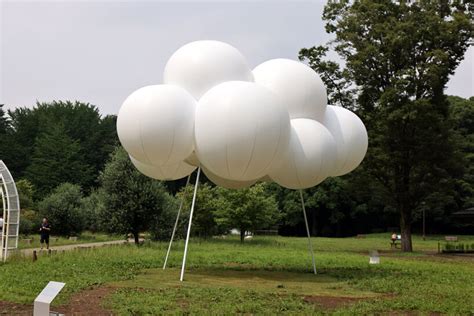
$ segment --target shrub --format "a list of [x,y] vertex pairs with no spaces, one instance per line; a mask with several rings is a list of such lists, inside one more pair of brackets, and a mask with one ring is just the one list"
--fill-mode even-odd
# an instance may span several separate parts
[[54,191],[39,203],[39,212],[42,217],[47,217],[51,225],[51,230],[52,234],[63,235],[77,235],[83,230],[84,224],[84,214],[82,210],[82,196],[81,189],[78,185],[74,185],[69,183],[63,183],[57,187]]

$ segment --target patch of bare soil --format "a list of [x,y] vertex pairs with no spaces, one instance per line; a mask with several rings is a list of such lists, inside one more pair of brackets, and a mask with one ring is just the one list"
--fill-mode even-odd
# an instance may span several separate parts
[[20,316],[32,315],[33,309],[32,311],[32,306],[22,304],[18,304],[9,302],[0,301],[0,315],[22,315]]
[[[114,291],[113,287],[102,286],[84,290],[73,295],[68,304],[55,307],[51,307],[53,311],[62,313],[68,316],[71,315],[77,316],[82,315],[107,316],[114,314],[112,312],[102,307],[101,302],[105,297]],[[33,302],[31,305],[25,304],[19,304],[0,301],[0,315],[28,316],[33,315]]]
[[111,311],[107,310],[103,307],[101,303],[103,299],[114,291],[114,288],[106,286],[102,286],[100,287],[96,287],[86,290],[84,290],[72,296],[68,304],[56,307],[54,310],[62,313],[66,315],[86,315],[103,316],[114,315]]
[[345,306],[353,304],[359,301],[367,299],[367,298],[346,297],[326,296],[305,296],[303,300],[307,303],[319,305],[321,307],[325,309],[334,309]]

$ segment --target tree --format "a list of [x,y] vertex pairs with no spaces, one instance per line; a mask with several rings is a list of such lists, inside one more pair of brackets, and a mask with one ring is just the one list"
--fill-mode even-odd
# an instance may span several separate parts
[[[201,183],[198,188],[193,216],[192,231],[192,235],[207,238],[223,232],[218,226],[214,214],[225,206],[224,202],[216,187],[212,186],[207,183]],[[189,216],[194,188],[191,184],[186,187],[183,187],[177,196],[180,200],[185,194],[185,202],[183,205],[181,226],[183,230],[187,229],[188,220]]]
[[[118,143],[115,126],[116,116],[111,115],[102,117],[96,107],[87,103],[63,101],[55,101],[48,103],[37,103],[34,108],[21,107],[8,111],[8,116],[2,115],[8,126],[5,137],[0,137],[0,157],[5,160],[15,178],[21,178],[25,176],[29,168],[38,168],[33,160],[33,156],[38,144],[37,140],[55,129],[60,129],[63,136],[76,144],[75,149],[79,154],[75,159],[87,167],[90,172],[68,180],[80,184],[86,193],[92,188],[97,187],[97,175],[104,165],[109,155]],[[36,186],[38,197],[42,198],[51,187]],[[0,108],[0,134],[2,133],[1,124],[2,113]],[[34,178],[28,178],[31,182],[36,184]]]
[[274,196],[270,195],[266,192],[266,183],[258,183],[249,188],[234,190],[222,188],[217,188],[219,196],[221,196],[224,201],[221,205],[215,212],[215,219],[217,224],[228,229],[235,228],[240,229],[240,240],[244,243],[245,232],[260,229],[268,228],[277,223],[279,217],[278,206]]
[[35,148],[31,158],[31,162],[26,171],[26,175],[37,189],[37,192],[40,197],[46,195],[54,188],[60,184],[66,182],[81,184],[87,183],[92,175],[92,170],[85,162],[78,142],[71,139],[65,132],[65,128],[60,124],[52,124],[35,140]]
[[21,209],[27,209],[32,208],[34,203],[33,201],[34,191],[34,187],[32,183],[25,179],[20,180],[16,182],[16,187],[18,192],[20,205]]
[[43,199],[38,205],[40,214],[43,217],[48,218],[52,228],[52,233],[60,235],[76,235],[82,232],[84,225],[84,218],[81,201],[82,197],[81,188],[77,185],[67,183],[63,183],[53,190],[54,191]]
[[[452,136],[450,132],[449,105],[444,94],[445,85],[463,57],[472,35],[472,8],[467,2],[455,1],[409,1],[371,0],[351,1],[346,0],[327,3],[323,15],[327,32],[335,35],[335,39],[330,43],[346,64],[343,70],[335,64],[322,63],[327,47],[316,47],[301,50],[300,58],[308,61],[314,69],[325,74],[321,76],[330,89],[330,97],[339,104],[347,106],[347,92],[338,94],[338,89],[354,88],[358,113],[367,125],[369,134],[369,149],[363,167],[385,190],[384,198],[387,205],[391,205],[399,211],[403,251],[412,251],[411,235],[413,218],[413,212],[434,195],[438,198],[445,192],[453,189],[453,177],[460,175]],[[330,85],[330,78],[338,78],[339,85]],[[443,203],[449,203],[443,195]]]
[[97,189],[93,191],[87,196],[81,200],[81,208],[83,213],[84,221],[84,229],[92,232],[96,232],[102,230],[101,223],[101,215],[105,208],[104,201],[105,199],[103,190]]
[[100,217],[102,222],[102,226],[106,231],[116,233],[131,233],[134,237],[135,243],[139,245],[139,233],[148,230],[159,217],[165,208],[175,205],[169,201],[173,198],[166,192],[165,188],[161,182],[147,177],[140,173],[132,164],[128,155],[122,147],[117,147],[110,159],[105,166],[104,170],[100,176],[101,190],[103,190],[104,206]]
[[451,106],[450,109],[450,115],[453,122],[453,129],[459,145],[459,150],[462,157],[462,164],[465,166],[464,175],[458,178],[456,183],[458,195],[457,200],[460,209],[465,209],[474,206],[474,96],[469,99],[464,99],[460,97],[450,96],[448,100]]

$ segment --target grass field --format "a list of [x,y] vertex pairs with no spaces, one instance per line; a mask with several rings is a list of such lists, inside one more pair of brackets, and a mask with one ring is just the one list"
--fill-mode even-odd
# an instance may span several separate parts
[[[101,233],[84,232],[79,236],[78,236],[76,241],[71,240],[68,238],[60,236],[50,236],[50,247],[85,243],[102,242],[116,240],[125,239],[124,235],[109,235]],[[19,239],[19,249],[35,248],[39,248],[41,246],[40,241],[40,237],[38,233],[37,235],[23,236]],[[28,243],[27,240],[32,240]]]
[[[184,242],[178,242],[172,251],[168,270],[161,270],[167,243],[151,243],[138,248],[132,245],[117,246],[84,251],[75,251],[42,258],[35,262],[25,259],[17,259],[0,266],[0,301],[29,304],[49,280],[66,282],[67,286],[54,304],[63,305],[93,288],[106,287],[110,290],[99,304],[119,315],[172,314],[283,314],[305,315],[316,314],[375,314],[396,313],[470,315],[474,314],[474,256],[436,255],[439,237],[431,237],[424,241],[418,237],[414,238],[415,253],[405,255],[398,250],[390,250],[388,234],[379,234],[360,239],[352,238],[313,238],[319,275],[312,275],[306,238],[256,237],[242,245],[234,238],[205,240],[191,239],[185,282],[178,281]],[[369,265],[368,252],[375,249],[380,251],[382,262],[378,265]],[[465,242],[474,242],[474,236],[465,236]]]

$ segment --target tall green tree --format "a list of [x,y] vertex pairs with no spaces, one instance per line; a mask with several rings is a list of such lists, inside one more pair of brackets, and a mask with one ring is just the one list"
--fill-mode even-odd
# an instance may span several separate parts
[[101,190],[103,190],[103,195],[104,201],[103,210],[100,215],[102,226],[106,231],[114,233],[129,233],[133,234],[136,244],[139,244],[139,233],[145,231],[152,227],[153,222],[157,221],[164,208],[170,207],[174,207],[173,197],[166,192],[165,188],[161,182],[147,177],[140,173],[132,164],[128,155],[122,147],[117,147],[110,159],[107,163],[104,170],[100,176]]
[[68,182],[82,185],[87,184],[92,175],[91,167],[87,165],[81,152],[80,144],[76,141],[72,140],[65,132],[65,127],[61,124],[55,124],[51,123],[35,141],[35,147],[31,159],[31,163],[26,170],[26,176],[32,183],[37,190],[36,191],[38,197],[44,196],[61,183]]
[[[439,199],[441,195],[453,189],[453,178],[461,172],[457,163],[454,141],[450,132],[449,107],[444,91],[447,82],[464,56],[473,32],[472,16],[473,8],[469,2],[441,0],[437,1],[343,0],[329,3],[324,8],[323,18],[326,22],[326,31],[335,37],[329,44],[345,62],[345,68],[324,60],[324,56],[329,46],[304,49],[300,50],[300,58],[308,61],[315,70],[320,72],[329,88],[331,101],[347,107],[354,106],[368,127],[369,137],[369,149],[363,167],[384,189],[385,202],[399,211],[403,251],[412,251],[411,233],[414,212],[427,200]],[[355,104],[351,104],[350,95],[356,98]]]
[[[216,221],[215,213],[221,209],[225,208],[225,204],[216,187],[206,183],[200,183],[198,189],[197,193],[191,233],[196,236],[207,238],[223,232],[218,225]],[[188,219],[192,201],[194,186],[189,184],[187,187],[183,187],[177,195],[180,200],[184,194],[185,201],[182,212],[180,228],[183,232],[187,229]]]
[[[79,154],[76,159],[81,161],[91,172],[81,178],[80,183],[87,193],[91,187],[96,187],[98,174],[103,167],[109,155],[118,143],[115,124],[117,118],[112,115],[102,117],[96,107],[88,103],[63,101],[54,101],[47,103],[38,103],[32,108],[21,107],[9,111],[9,122],[8,146],[3,146],[0,139],[0,152],[11,170],[15,178],[20,178],[26,175],[28,168],[38,168],[33,160],[34,153],[38,144],[37,140],[42,138],[45,134],[50,133],[51,129],[60,128],[65,136],[77,144]],[[37,187],[38,193],[41,194],[46,191],[41,187]],[[29,180],[34,182],[34,178]],[[78,181],[74,179],[69,181]]]
[[252,186],[253,187],[236,190],[221,188],[217,188],[218,194],[223,200],[220,207],[215,211],[215,219],[219,226],[229,229],[237,227],[240,231],[240,240],[244,243],[245,232],[268,228],[277,223],[280,215],[278,209],[278,205],[273,195],[268,194],[265,183],[258,183]]
[[463,176],[456,179],[457,192],[459,192],[458,203],[461,209],[469,208],[474,206],[474,97],[466,99],[460,97],[450,96],[448,100],[450,104],[450,114],[453,124],[453,128],[455,136],[459,145],[458,149],[462,158],[462,162],[465,167],[465,171]]

